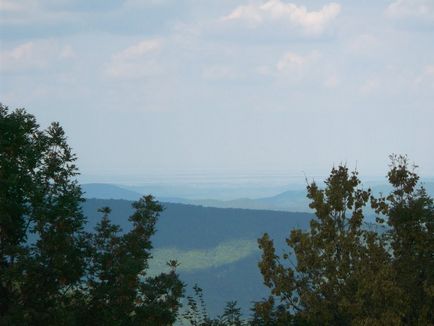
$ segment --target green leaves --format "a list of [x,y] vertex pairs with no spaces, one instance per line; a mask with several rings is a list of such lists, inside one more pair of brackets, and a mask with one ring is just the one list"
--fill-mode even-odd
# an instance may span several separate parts
[[434,296],[431,290],[434,286],[434,209],[433,200],[427,194],[423,187],[416,189],[419,178],[414,171],[415,166],[411,167],[406,156],[391,156],[392,162],[388,177],[395,189],[385,198],[380,198],[380,203],[387,208],[387,215],[385,219],[389,227],[385,237],[393,252],[393,268],[397,271],[396,281],[403,293],[402,298],[405,304],[403,319],[404,324],[434,324]]
[[64,132],[58,124],[54,124],[44,131],[40,131],[35,118],[23,110],[17,110],[10,113],[7,107],[0,105],[0,280],[0,315],[8,321],[19,324],[44,322],[48,324],[53,323],[58,317],[70,314],[61,307],[68,304],[69,300],[64,294],[78,283],[82,275],[84,261],[83,252],[82,229],[84,221],[80,208],[81,190],[74,178],[78,172],[74,164],[75,158],[66,142]]
[[162,207],[156,202],[152,196],[147,196],[132,204],[136,210],[129,220],[133,223],[133,227],[128,233],[122,233],[119,227],[111,223],[109,216],[111,210],[107,206],[99,210],[103,215],[101,220],[96,227],[96,232],[89,235],[89,247],[91,251],[89,257],[88,270],[85,276],[86,281],[85,298],[87,304],[81,312],[83,321],[87,324],[130,325],[166,325],[171,324],[175,321],[180,304],[179,300],[183,293],[184,286],[173,269],[168,273],[164,273],[151,278],[146,278],[147,261],[150,256],[151,243],[150,238],[155,232],[154,227]]
[[150,257],[151,237],[155,232],[155,225],[162,207],[152,196],[147,196],[134,203],[135,212],[129,219],[133,228],[126,234],[109,220],[110,208],[104,207],[100,211],[103,215],[93,234],[84,232],[85,219],[81,211],[82,194],[76,178],[78,171],[75,163],[76,157],[69,146],[64,132],[58,123],[53,123],[46,130],[40,131],[35,118],[23,110],[17,110],[10,113],[7,107],[0,104],[0,324],[23,325],[168,325],[175,321],[184,287],[174,269],[152,278],[146,278],[147,261]]
[[[254,305],[255,316],[265,325],[277,322],[276,316],[282,309],[292,316],[291,323],[298,324],[305,322],[315,324],[345,325],[390,324],[433,324],[434,256],[434,215],[433,202],[423,189],[416,189],[419,178],[404,156],[392,156],[391,168],[388,174],[389,181],[395,189],[386,197],[374,198],[369,190],[361,190],[357,172],[349,173],[346,166],[334,167],[322,190],[315,182],[307,186],[307,197],[312,200],[310,206],[316,214],[316,219],[311,221],[310,231],[292,230],[287,242],[293,255],[285,254],[281,257],[276,255],[273,242],[266,233],[258,242],[263,253],[259,266],[265,283],[271,290],[270,298]],[[364,209],[370,204],[378,215],[378,221],[388,221],[386,232],[378,233],[364,225]]]

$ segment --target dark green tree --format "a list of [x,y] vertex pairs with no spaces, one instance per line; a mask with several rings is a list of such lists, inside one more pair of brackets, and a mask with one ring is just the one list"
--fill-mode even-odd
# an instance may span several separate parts
[[395,282],[397,271],[393,266],[393,258],[386,242],[376,230],[369,230],[363,223],[365,207],[370,204],[371,192],[359,188],[360,181],[356,172],[350,173],[345,165],[333,169],[329,177],[325,182],[325,189],[320,189],[315,182],[307,186],[308,197],[311,201],[310,208],[314,210],[316,217],[311,223],[309,231],[293,230],[286,241],[291,250],[279,257],[276,253],[273,241],[266,233],[259,241],[259,245],[262,250],[262,258],[259,265],[265,283],[271,290],[271,298],[255,306],[255,317],[265,321],[264,325],[270,324],[269,320],[281,320],[287,318],[291,324],[336,325],[367,325],[400,324],[403,310],[405,304],[402,300],[403,291]]
[[187,303],[186,307],[187,309],[183,312],[182,317],[189,325],[194,326],[210,326],[215,325],[215,322],[210,318],[208,314],[207,309],[203,295],[203,290],[196,283],[193,287],[193,296],[187,296]]
[[228,301],[225,307],[223,314],[219,317],[219,321],[221,325],[236,326],[240,326],[245,325],[244,321],[242,320],[241,313],[241,308],[238,307],[236,301]]
[[0,279],[0,313],[2,324],[57,324],[62,320],[74,319],[69,310],[64,308],[70,304],[70,297],[66,295],[68,290],[78,285],[84,271],[84,247],[82,231],[85,220],[81,212],[81,191],[76,179],[77,169],[74,163],[75,157],[67,143],[64,132],[58,123],[54,123],[44,131],[40,131],[35,118],[23,110],[19,110],[9,113],[7,107],[0,105]]
[[83,322],[88,325],[170,325],[174,323],[180,304],[179,300],[183,293],[183,283],[179,280],[175,269],[152,278],[146,275],[147,264],[152,246],[150,238],[155,233],[155,224],[162,207],[152,196],[147,196],[132,204],[136,211],[129,219],[134,227],[128,233],[122,233],[118,226],[111,223],[109,217],[110,210],[107,206],[99,211],[103,213],[102,219],[96,228],[96,232],[90,235],[90,251],[88,269],[86,276],[86,307]]
[[433,200],[427,194],[426,190],[422,187],[418,187],[419,176],[415,172],[416,166],[411,166],[406,156],[392,155],[390,170],[388,174],[388,179],[393,188],[392,192],[387,196],[373,200],[373,206],[379,214],[379,222],[387,222],[388,230],[383,237],[393,253],[393,268],[395,272],[395,280],[402,291],[402,298],[405,304],[403,311],[402,323],[406,325],[434,325],[434,209]]
[[237,301],[231,301],[227,302],[222,314],[216,318],[210,318],[207,309],[203,295],[203,291],[196,283],[193,287],[193,296],[187,296],[187,302],[186,309],[182,315],[182,320],[180,321],[182,324],[186,323],[191,326],[239,326],[248,325],[247,321],[242,319],[241,310],[237,305]]
[[254,303],[252,310],[253,314],[250,324],[253,326],[276,326],[299,325],[305,325],[306,323],[297,322],[298,320],[297,316],[295,316],[287,310],[287,305],[283,304],[280,304],[276,306],[274,297],[270,295],[270,297],[264,300]]
[[45,130],[40,130],[35,118],[23,110],[9,111],[7,107],[0,105],[0,325],[170,325],[176,318],[183,287],[174,267],[170,272],[151,277],[146,275],[147,264],[152,246],[150,240],[155,231],[155,224],[162,207],[149,195],[134,203],[135,212],[129,219],[133,228],[127,233],[109,221],[110,208],[102,208],[103,216],[94,233],[84,232],[86,220],[81,212],[82,194],[76,179],[78,172],[75,162],[76,158],[68,144],[63,130],[58,123],[54,123]]

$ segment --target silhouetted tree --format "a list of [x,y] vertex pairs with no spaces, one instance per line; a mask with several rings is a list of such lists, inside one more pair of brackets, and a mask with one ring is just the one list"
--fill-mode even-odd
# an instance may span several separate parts
[[248,325],[247,321],[242,319],[241,310],[237,305],[237,301],[231,301],[227,302],[222,314],[216,318],[210,318],[207,309],[203,295],[203,291],[196,283],[193,287],[193,295],[187,297],[187,302],[186,309],[182,315],[182,319],[189,325],[194,326],[237,326]]
[[219,321],[221,325],[236,326],[240,326],[244,325],[244,323],[241,317],[241,309],[237,306],[237,302],[235,301],[230,301],[226,303],[223,314],[219,317]]
[[67,143],[64,131],[58,123],[53,123],[48,129],[41,131],[34,117],[23,110],[9,111],[7,107],[0,105],[0,325],[170,325],[175,321],[184,287],[173,267],[170,272],[151,277],[146,276],[152,245],[150,239],[155,231],[155,224],[162,207],[149,195],[132,204],[135,211],[129,219],[133,229],[125,233],[109,221],[110,208],[101,209],[103,216],[94,233],[87,233],[83,231],[86,221],[81,211],[82,193],[76,179],[78,172],[75,162],[76,158]]
[[[363,223],[364,209],[370,202],[372,196],[370,190],[359,189],[360,181],[356,172],[350,173],[345,165],[332,169],[331,174],[325,182],[325,189],[320,189],[315,182],[308,185],[308,197],[311,201],[310,208],[314,210],[316,218],[312,220],[309,231],[293,230],[286,241],[291,250],[279,257],[276,253],[273,242],[266,233],[259,241],[259,245],[262,250],[262,258],[259,265],[265,283],[271,290],[271,298],[257,304],[254,308],[255,316],[262,319],[264,326],[276,321],[288,319],[292,324],[350,325],[401,324],[405,303],[402,299],[405,291],[396,281],[400,272],[395,266],[396,258],[390,250],[387,240],[374,230],[369,230]],[[291,319],[288,315],[295,317]]]
[[406,156],[392,155],[390,170],[388,174],[389,183],[393,186],[393,191],[387,196],[373,201],[373,206],[379,214],[379,222],[387,222],[388,230],[384,235],[385,241],[391,249],[393,257],[393,265],[395,280],[401,290],[401,298],[405,307],[402,312],[402,323],[406,325],[434,325],[434,209],[433,200],[427,194],[423,187],[417,188],[419,177],[414,171],[416,166],[411,167]]
[[187,296],[187,309],[183,312],[182,317],[189,325],[194,326],[208,326],[215,325],[213,321],[210,318],[208,314],[206,305],[203,296],[203,290],[196,283],[193,287],[193,296]]
[[74,163],[75,157],[67,143],[63,129],[56,123],[51,124],[45,132],[40,130],[35,118],[23,110],[19,110],[9,113],[8,108],[0,104],[0,281],[0,313],[2,324],[30,324],[35,325],[58,324],[64,320],[69,321],[74,319],[72,312],[64,307],[71,305],[71,298],[67,294],[69,290],[79,285],[85,269],[85,248],[82,231],[85,220],[81,212],[81,191],[75,177],[78,173]]
[[178,278],[175,269],[155,277],[147,277],[146,272],[148,261],[152,247],[150,237],[155,233],[155,224],[162,207],[149,195],[132,204],[136,211],[129,219],[133,226],[130,232],[122,233],[119,226],[111,224],[109,217],[110,210],[107,206],[99,211],[103,213],[102,219],[96,227],[96,232],[90,235],[90,253],[87,267],[85,292],[86,307],[82,321],[86,324],[99,325],[170,325],[174,323],[180,304],[179,300],[183,293],[183,284]]

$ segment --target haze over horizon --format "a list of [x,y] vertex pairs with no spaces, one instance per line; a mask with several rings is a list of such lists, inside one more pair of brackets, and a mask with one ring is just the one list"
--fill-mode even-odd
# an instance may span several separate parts
[[360,171],[361,175],[383,177],[388,169],[388,154],[404,153],[419,166],[418,173],[423,176],[434,176],[434,153],[427,144],[434,138],[434,41],[434,2],[429,0],[354,1],[214,0],[203,2],[191,0],[107,0],[103,1],[67,0],[0,0],[0,101],[11,108],[24,107],[45,127],[52,121],[59,121],[67,133],[69,142],[78,156],[78,165],[84,177],[115,182],[124,178],[208,174],[208,178],[227,178],[240,172],[253,177],[263,174],[303,177],[328,174],[332,166],[343,162]]

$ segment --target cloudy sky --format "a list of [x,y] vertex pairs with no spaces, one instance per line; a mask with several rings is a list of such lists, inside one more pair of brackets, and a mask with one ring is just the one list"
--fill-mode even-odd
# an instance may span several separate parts
[[52,121],[60,121],[67,131],[69,140],[78,156],[80,169],[84,175],[142,175],[156,173],[226,173],[237,171],[254,174],[258,171],[317,174],[326,173],[333,164],[344,162],[368,175],[385,175],[389,153],[404,153],[421,166],[419,173],[434,176],[434,0],[319,1],[247,0],[0,0],[0,101],[11,108],[24,107],[36,116],[43,127]]

